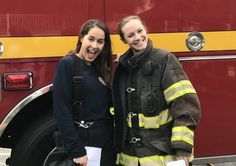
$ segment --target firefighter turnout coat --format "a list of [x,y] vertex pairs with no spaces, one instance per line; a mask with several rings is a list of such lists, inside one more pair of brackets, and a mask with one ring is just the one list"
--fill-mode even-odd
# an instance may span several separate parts
[[161,49],[153,48],[151,40],[149,40],[147,47],[144,51],[141,51],[134,54],[130,48],[125,54],[120,57],[120,62],[116,69],[113,80],[113,95],[115,114],[115,140],[118,153],[117,158],[117,164],[128,166],[138,166],[138,162],[142,166],[166,165],[167,162],[175,160],[176,155],[176,151],[180,150],[190,154],[190,161],[193,159],[194,131],[199,122],[200,116],[200,104],[196,92],[176,57],[171,53]]

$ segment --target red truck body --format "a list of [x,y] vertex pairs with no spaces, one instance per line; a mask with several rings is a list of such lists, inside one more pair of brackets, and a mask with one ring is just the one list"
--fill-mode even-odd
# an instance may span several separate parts
[[[121,42],[117,33],[117,26],[120,19],[128,15],[138,15],[144,20],[151,38],[155,46],[171,51],[178,57],[194,86],[199,96],[202,110],[202,116],[200,124],[195,133],[195,163],[204,163],[236,161],[236,134],[234,130],[236,126],[236,51],[236,0],[194,0],[190,1],[182,0],[128,0],[124,1],[118,0],[70,0],[66,1],[60,0],[42,0],[38,1],[26,0],[1,0],[0,11],[0,74],[1,78],[0,87],[0,147],[12,148],[10,165],[14,165],[14,160],[19,160],[19,153],[25,145],[28,151],[38,149],[39,157],[28,154],[28,158],[24,159],[26,164],[31,164],[32,160],[37,160],[41,164],[54,145],[51,136],[56,127],[52,117],[52,93],[53,89],[52,80],[56,65],[59,59],[75,48],[80,28],[83,22],[91,18],[104,20],[110,29],[114,56],[125,51],[128,47]],[[205,42],[200,50],[191,51],[186,45],[186,40],[191,32],[200,32]],[[21,141],[26,138],[26,141]]]

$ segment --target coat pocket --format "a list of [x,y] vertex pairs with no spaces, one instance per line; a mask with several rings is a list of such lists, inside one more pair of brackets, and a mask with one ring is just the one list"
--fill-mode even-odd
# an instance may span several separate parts
[[156,140],[151,140],[150,143],[153,147],[157,149],[157,151],[159,151],[163,154],[173,154],[174,152],[172,148],[171,149],[170,138],[166,137],[162,137],[164,138],[158,138],[157,140],[155,139]]
[[151,91],[143,91],[143,93],[142,93],[140,98],[141,102],[141,110],[143,114],[146,114],[150,116],[150,115],[154,115],[158,113],[159,111],[159,107],[158,98],[154,92],[150,90]]

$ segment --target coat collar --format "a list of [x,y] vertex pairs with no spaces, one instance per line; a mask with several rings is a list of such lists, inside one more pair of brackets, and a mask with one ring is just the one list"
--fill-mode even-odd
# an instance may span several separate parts
[[146,49],[142,51],[140,51],[134,54],[131,48],[128,49],[127,52],[126,52],[121,56],[120,61],[121,65],[127,68],[134,68],[138,67],[140,63],[141,63],[143,59],[148,56],[150,52],[153,47],[152,42],[151,40],[148,40],[148,43]]

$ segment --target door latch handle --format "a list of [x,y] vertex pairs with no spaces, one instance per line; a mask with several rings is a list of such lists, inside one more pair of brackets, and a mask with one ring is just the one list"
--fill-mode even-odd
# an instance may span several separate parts
[[3,45],[0,41],[0,55],[3,53],[4,49]]

